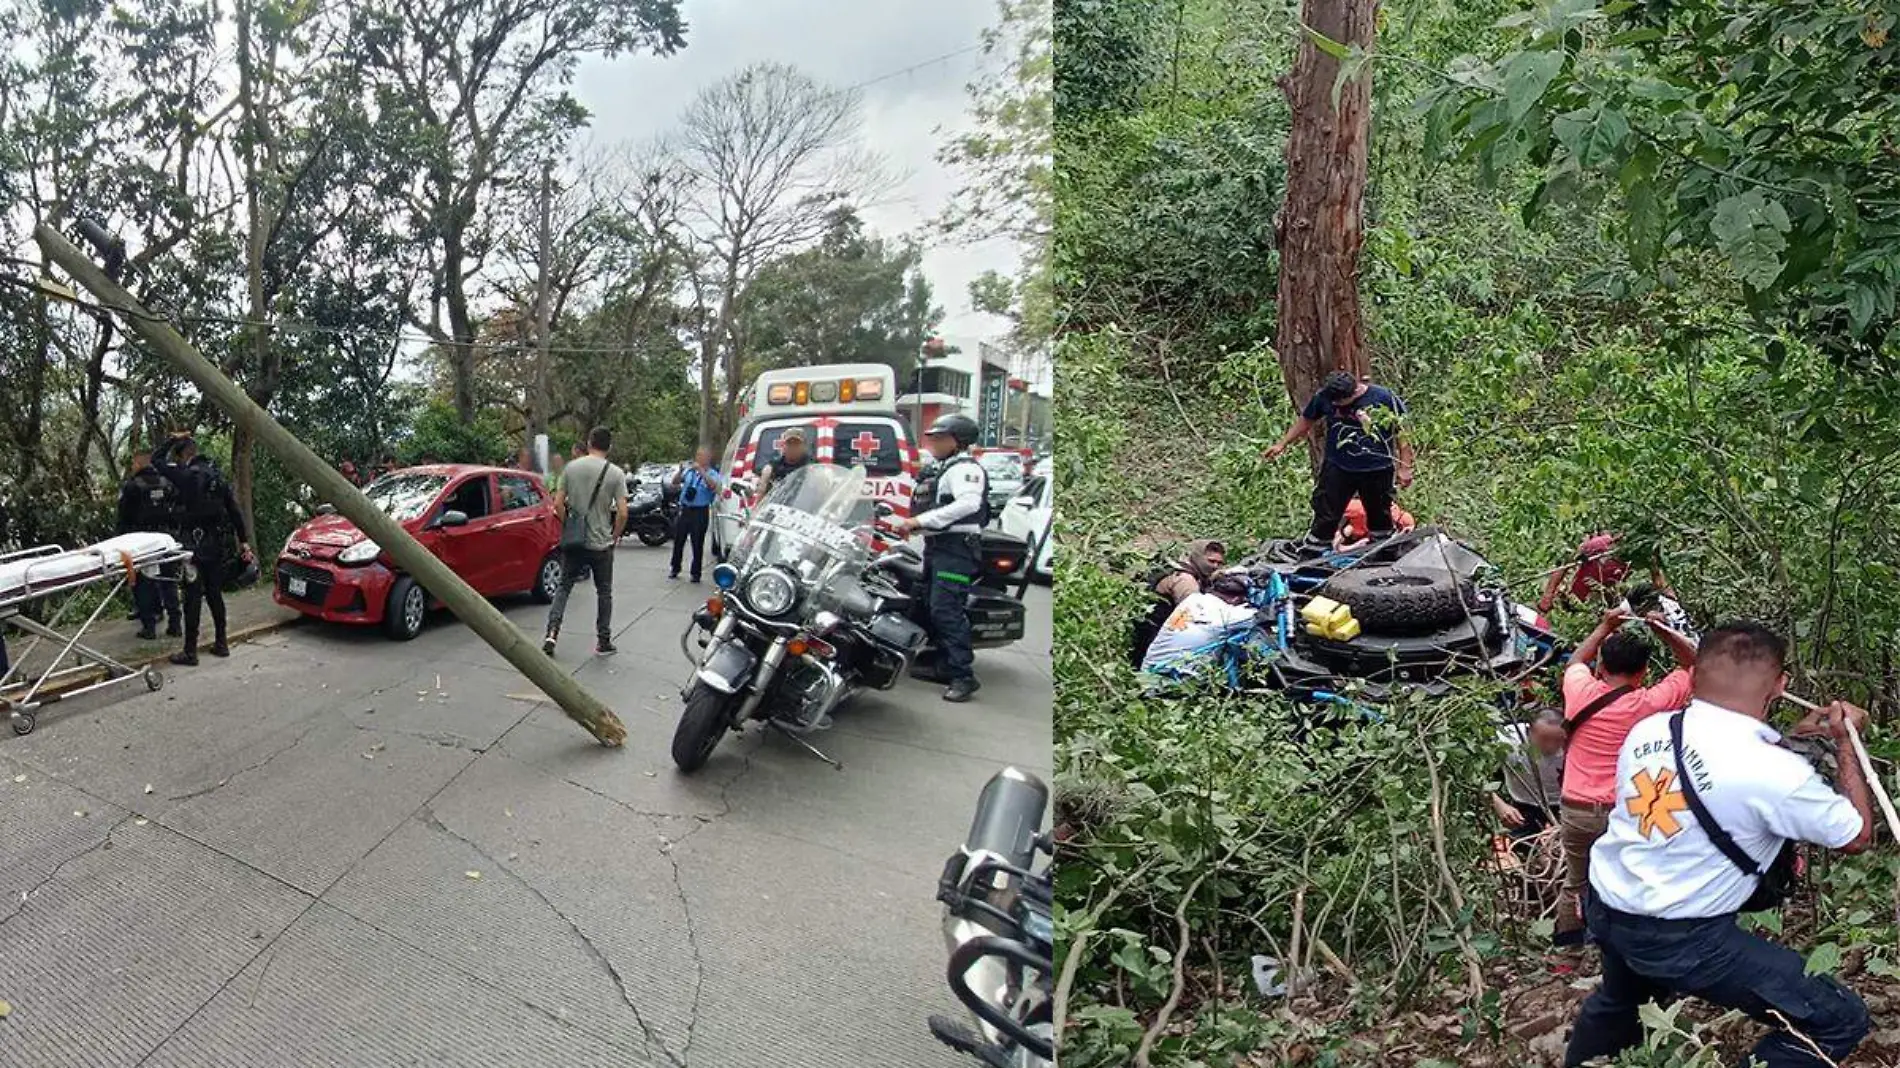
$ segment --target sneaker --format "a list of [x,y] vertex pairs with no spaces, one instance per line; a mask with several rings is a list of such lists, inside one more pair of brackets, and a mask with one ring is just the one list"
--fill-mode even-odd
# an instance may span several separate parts
[[611,655],[617,652],[617,648],[609,638],[602,637],[597,640],[596,655]]
[[680,572],[676,570],[673,570],[668,573],[668,580],[677,581],[680,577]]
[[220,641],[213,644],[208,651],[211,655],[222,658],[227,658],[231,655],[229,645],[225,642]]
[[556,648],[556,635],[551,633],[545,637],[541,647],[544,655],[551,657],[554,655]]
[[973,677],[965,677],[951,681],[942,696],[945,701],[956,703],[963,703],[969,701],[980,688],[980,682]]
[[145,641],[152,641],[157,639],[158,635],[154,625],[146,625],[141,627],[137,634],[138,639]]
[[702,580],[700,575],[692,575],[690,578],[690,582],[694,584],[700,584]]
[[171,621],[167,626],[165,632],[165,636],[174,638],[182,636],[182,628],[180,623],[176,621]]
[[199,660],[194,652],[181,652],[170,655],[169,662],[175,665],[184,666],[198,666]]

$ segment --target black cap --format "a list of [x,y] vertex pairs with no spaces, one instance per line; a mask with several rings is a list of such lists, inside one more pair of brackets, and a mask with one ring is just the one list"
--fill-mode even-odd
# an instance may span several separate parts
[[1351,373],[1344,370],[1336,370],[1328,375],[1322,383],[1321,392],[1333,399],[1338,400],[1349,397],[1357,387],[1357,381]]
[[974,444],[980,434],[977,423],[969,416],[958,413],[952,413],[939,417],[926,431],[926,436],[949,436],[955,439],[959,446],[968,446]]

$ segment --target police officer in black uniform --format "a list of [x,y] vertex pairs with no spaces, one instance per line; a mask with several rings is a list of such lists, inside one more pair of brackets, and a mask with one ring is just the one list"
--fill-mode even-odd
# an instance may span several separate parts
[[[153,467],[149,450],[141,450],[133,456],[133,474],[122,484],[118,506],[118,533],[153,532],[176,535],[179,527],[179,495],[176,487]],[[140,575],[133,584],[135,614],[141,626],[138,636],[144,641],[157,638],[156,625],[162,608],[167,620],[166,636],[180,636],[181,610],[177,587],[178,576],[176,566],[167,566],[156,579]]]
[[237,540],[241,558],[247,564],[254,560],[245,523],[228,481],[214,463],[200,454],[190,435],[182,432],[173,434],[153,458],[154,468],[178,490],[181,511],[180,540],[194,555],[187,567],[187,583],[184,596],[185,648],[170,658],[174,665],[196,666],[201,607],[209,601],[216,638],[208,650],[213,656],[229,657],[223,590],[227,550],[234,534]]
[[925,531],[925,564],[930,628],[940,651],[935,671],[920,669],[918,676],[947,684],[943,699],[960,703],[970,700],[981,685],[973,673],[974,657],[968,613],[969,593],[981,572],[981,533],[990,520],[988,473],[968,451],[978,437],[978,425],[969,416],[954,414],[938,418],[926,432],[926,445],[937,463],[919,482],[913,498],[913,514],[900,524],[905,531]]

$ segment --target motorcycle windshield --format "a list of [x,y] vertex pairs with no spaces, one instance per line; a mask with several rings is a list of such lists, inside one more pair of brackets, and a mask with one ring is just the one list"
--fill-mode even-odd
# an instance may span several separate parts
[[729,560],[743,574],[771,565],[789,569],[807,583],[823,583],[841,569],[865,566],[869,557],[869,527],[874,518],[875,500],[867,495],[865,469],[828,464],[809,464],[774,482],[765,498],[755,508]]

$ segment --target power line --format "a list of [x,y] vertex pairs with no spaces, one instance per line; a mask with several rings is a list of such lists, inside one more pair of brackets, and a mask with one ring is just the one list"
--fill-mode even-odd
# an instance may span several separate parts
[[970,45],[930,58],[900,69],[894,70],[837,90],[826,97],[841,96],[933,66],[961,56],[985,49],[986,45],[982,43]]
[[[452,339],[444,340],[428,334],[399,329],[391,331],[333,326],[297,321],[256,321],[217,315],[177,316],[150,314],[81,298],[67,291],[50,289],[35,282],[0,274],[0,284],[14,285],[94,313],[112,315],[180,328],[222,326],[236,330],[261,329],[275,333],[304,334],[394,342],[413,342],[430,346],[455,347],[458,343]],[[575,354],[630,355],[651,350],[641,346],[619,345],[615,346],[552,346],[550,353]],[[528,348],[528,341],[484,341],[477,339],[465,343],[469,349],[477,351],[501,351]]]

